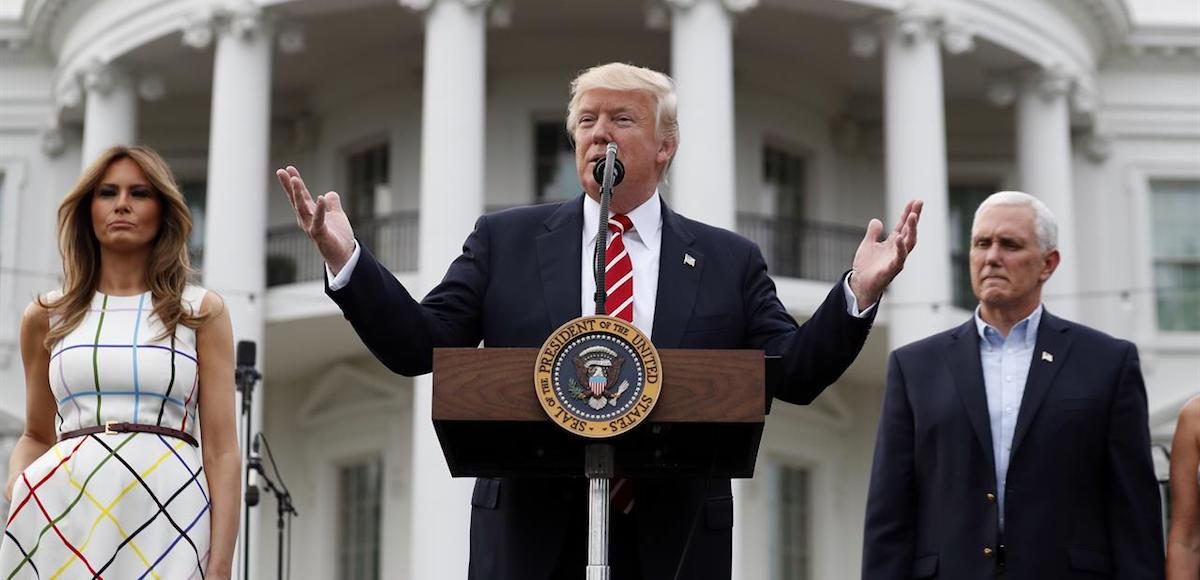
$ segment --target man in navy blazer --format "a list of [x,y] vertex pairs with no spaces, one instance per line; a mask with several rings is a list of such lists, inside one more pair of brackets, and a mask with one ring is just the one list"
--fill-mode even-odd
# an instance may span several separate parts
[[891,356],[867,505],[862,574],[864,580],[941,578],[975,580],[1003,575],[1020,580],[1107,578],[1125,580],[1162,579],[1164,568],[1159,492],[1151,461],[1146,394],[1135,345],[1049,314],[1041,304],[1041,288],[1060,262],[1054,217],[1039,200],[1021,192],[999,192],[987,198],[975,213],[970,250],[971,282],[979,303],[972,321],[896,350]]
[[[757,348],[783,357],[784,378],[776,387],[776,397],[801,404],[811,401],[852,363],[867,337],[878,299],[915,244],[920,202],[911,202],[890,237],[879,243],[882,223],[872,219],[849,276],[843,278],[808,322],[799,326],[780,303],[758,247],[738,235],[674,214],[656,192],[678,144],[673,82],[660,72],[614,63],[585,71],[573,84],[567,126],[575,141],[578,175],[586,194],[567,202],[512,209],[481,217],[442,281],[419,303],[354,238],[336,192],[312,199],[294,166],[277,174],[295,209],[299,224],[316,243],[329,268],[327,290],[375,356],[396,373],[415,375],[430,372],[435,347],[539,347],[560,324],[591,311],[590,245],[599,227],[598,191],[592,170],[611,141],[619,145],[626,178],[615,190],[611,210],[631,220],[623,242],[632,262],[632,320],[660,348]],[[560,479],[478,479],[472,496],[470,579],[537,580],[580,577],[585,567],[587,484],[572,485]],[[635,481],[635,504],[628,514],[612,514],[611,571],[618,578],[729,578],[731,571],[732,497],[729,479]]]

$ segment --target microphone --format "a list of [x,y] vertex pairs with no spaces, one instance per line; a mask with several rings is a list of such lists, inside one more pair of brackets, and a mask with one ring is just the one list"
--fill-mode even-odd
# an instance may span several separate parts
[[[248,456],[248,468],[249,472],[248,479],[247,488],[245,492],[246,506],[253,507],[259,504],[260,500],[260,491],[258,483],[259,471],[261,468],[261,459],[258,454],[259,452],[259,439],[254,436],[250,454]],[[252,347],[254,343],[250,343]]]
[[594,167],[593,172],[593,176],[597,183],[603,185],[605,182],[605,174],[610,166],[613,168],[611,186],[614,187],[620,184],[623,180],[625,170],[622,162],[616,158],[617,148],[615,143],[609,143],[605,159],[597,163]]
[[256,344],[254,341],[242,340],[237,343],[236,352],[236,367],[254,367],[256,360]]

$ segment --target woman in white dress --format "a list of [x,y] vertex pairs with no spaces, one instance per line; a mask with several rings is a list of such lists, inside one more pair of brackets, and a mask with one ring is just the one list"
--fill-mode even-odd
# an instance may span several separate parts
[[1200,396],[1185,404],[1178,418],[1171,452],[1170,475],[1171,522],[1167,547],[1167,580],[1200,580],[1200,480]]
[[64,278],[62,289],[37,298],[26,310],[21,324],[20,342],[26,380],[26,427],[13,452],[4,492],[11,502],[0,541],[0,578],[230,578],[238,526],[241,460],[236,441],[232,331],[228,313],[220,296],[188,283],[191,272],[186,244],[192,223],[187,207],[166,163],[150,148],[117,146],[106,151],[88,167],[58,209],[58,231]]

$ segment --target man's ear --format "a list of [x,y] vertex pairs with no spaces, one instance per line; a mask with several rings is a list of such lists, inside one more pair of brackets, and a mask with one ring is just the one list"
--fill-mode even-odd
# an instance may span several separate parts
[[1056,248],[1046,253],[1043,259],[1043,266],[1042,270],[1039,274],[1039,280],[1043,282],[1047,281],[1057,268],[1061,261],[1061,256],[1059,250]]
[[661,141],[656,155],[656,161],[661,164],[667,164],[672,160],[676,152],[678,144],[676,139],[672,138],[668,138]]

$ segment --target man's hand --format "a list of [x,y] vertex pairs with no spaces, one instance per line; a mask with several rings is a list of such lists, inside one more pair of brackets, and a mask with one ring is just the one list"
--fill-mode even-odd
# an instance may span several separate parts
[[850,279],[850,286],[861,311],[877,302],[887,286],[902,269],[908,255],[916,245],[917,237],[917,227],[923,204],[921,200],[909,200],[893,232],[882,242],[878,241],[884,225],[877,219],[870,220],[865,237],[856,252],[853,262],[853,274]]
[[350,258],[354,250],[354,235],[348,218],[342,208],[339,194],[332,191],[318,197],[314,202],[298,170],[290,165],[283,169],[277,169],[276,175],[294,210],[298,225],[313,241],[330,270],[336,275]]

